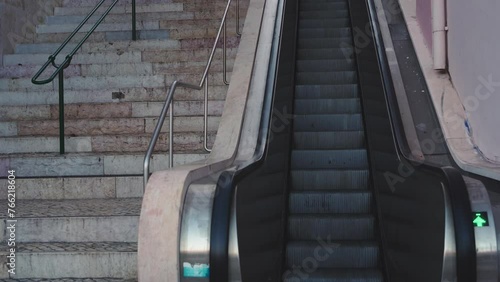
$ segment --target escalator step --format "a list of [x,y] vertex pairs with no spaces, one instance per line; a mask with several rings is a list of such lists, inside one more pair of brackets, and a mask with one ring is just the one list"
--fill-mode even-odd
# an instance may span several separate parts
[[292,270],[285,271],[284,282],[295,282],[299,281],[304,282],[383,282],[383,276],[381,272],[377,269],[317,269],[310,273],[304,270],[301,271],[296,269],[290,269]]
[[325,257],[321,260],[316,260],[318,268],[373,268],[378,266],[379,256],[379,248],[377,242],[367,241],[331,241],[324,239],[321,241],[292,241],[287,244],[287,267],[300,266],[307,258],[314,258],[319,253]]
[[299,49],[297,51],[297,60],[323,60],[340,59],[349,60],[353,59],[353,52],[354,54],[353,47],[350,45],[342,46],[338,48],[333,48]]
[[338,19],[303,19],[299,21],[298,29],[313,28],[345,28],[350,27],[350,22],[348,18],[340,18]]
[[351,29],[352,28],[309,28],[305,29],[300,29],[298,30],[298,34],[299,38],[303,39],[312,38],[329,38],[348,37],[352,36]]
[[295,99],[320,99],[351,98],[355,98],[359,97],[359,88],[357,84],[349,84],[345,85],[299,85],[295,87]]
[[308,115],[323,114],[329,114],[333,113],[338,114],[350,114],[361,113],[361,107],[360,100],[356,98],[349,99],[295,99],[294,112],[299,115],[303,115],[310,114]]
[[300,72],[304,72],[317,73],[324,72],[347,71],[354,71],[356,68],[354,60],[338,59],[331,60],[326,60],[322,61],[314,60],[301,60],[297,61],[296,66],[296,71],[300,73]]
[[348,84],[357,83],[357,73],[354,71],[340,71],[336,72],[296,72],[296,85],[325,85]]
[[295,132],[302,132],[335,131],[344,131],[363,130],[363,123],[361,114],[332,114],[326,115],[294,115],[294,121],[293,126]]
[[349,18],[349,12],[346,8],[342,10],[328,11],[300,11],[299,14],[299,19],[330,19],[345,18]]
[[291,182],[291,189],[295,191],[328,190],[337,189],[348,190],[346,189],[361,190],[368,189],[369,171],[367,170],[294,170],[290,172]]
[[338,216],[326,215],[322,216],[300,215],[291,215],[288,219],[288,238],[291,240],[315,240],[318,238],[329,238],[332,240],[372,240],[375,236],[375,221],[372,215],[368,214],[364,214],[362,215],[342,215]]
[[342,214],[371,213],[371,207],[372,195],[370,191],[363,191],[343,190],[345,191],[329,192],[292,192],[289,196],[289,212],[292,214]]
[[363,131],[340,131],[338,132],[298,132],[294,133],[294,138],[293,147],[296,149],[357,149],[365,147],[365,139]]
[[325,2],[319,3],[314,3],[300,2],[300,10],[303,11],[317,11],[332,10],[330,9],[337,10],[348,9],[348,5],[347,2],[337,2],[329,3]]
[[345,48],[349,46],[353,46],[351,37],[344,37],[340,38],[317,38],[299,39],[297,49],[318,49]]
[[366,149],[352,149],[350,150],[292,150],[291,161],[291,169],[340,169],[342,168],[347,169],[368,169],[368,163]]

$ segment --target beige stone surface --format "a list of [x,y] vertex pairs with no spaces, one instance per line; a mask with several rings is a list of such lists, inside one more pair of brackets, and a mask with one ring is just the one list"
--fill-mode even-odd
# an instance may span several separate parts
[[[65,120],[65,132],[67,135],[86,136],[92,135],[133,134],[139,134],[144,133],[144,119],[136,118],[123,118],[119,119],[109,119],[91,120],[87,119],[83,120]],[[58,136],[59,134],[59,122],[54,120],[48,121],[36,121],[18,122],[18,133],[21,137],[23,135]]]
[[[95,103],[93,104],[71,104],[65,105],[64,110],[65,118],[72,119],[85,119],[108,118],[125,118],[132,117],[132,103],[105,103],[101,104]],[[59,119],[59,105],[50,105],[50,119]]]

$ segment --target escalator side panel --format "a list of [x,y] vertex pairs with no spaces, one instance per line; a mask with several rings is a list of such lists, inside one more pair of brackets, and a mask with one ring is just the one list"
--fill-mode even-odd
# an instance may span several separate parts
[[358,34],[358,39],[365,35],[370,41],[355,40],[355,54],[358,64],[358,72],[361,88],[361,98],[366,126],[366,132],[372,176],[374,184],[376,204],[383,247],[383,252],[388,281],[423,282],[437,282],[441,281],[443,261],[445,215],[444,196],[442,190],[442,177],[418,170],[418,164],[413,164],[399,160],[383,83],[378,65],[373,37],[370,29],[368,11],[365,1],[355,0],[349,0],[354,34]]

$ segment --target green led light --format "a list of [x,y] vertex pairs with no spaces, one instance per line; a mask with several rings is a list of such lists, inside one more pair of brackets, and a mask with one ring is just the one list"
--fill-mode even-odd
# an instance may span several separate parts
[[488,216],[487,212],[474,212],[473,215],[473,223],[475,227],[484,227],[489,226]]

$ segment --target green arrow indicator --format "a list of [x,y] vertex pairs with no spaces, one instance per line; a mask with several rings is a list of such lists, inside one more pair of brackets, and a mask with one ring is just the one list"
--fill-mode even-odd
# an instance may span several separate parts
[[487,212],[474,212],[473,215],[473,223],[475,227],[482,227],[489,226],[488,217],[488,216]]

